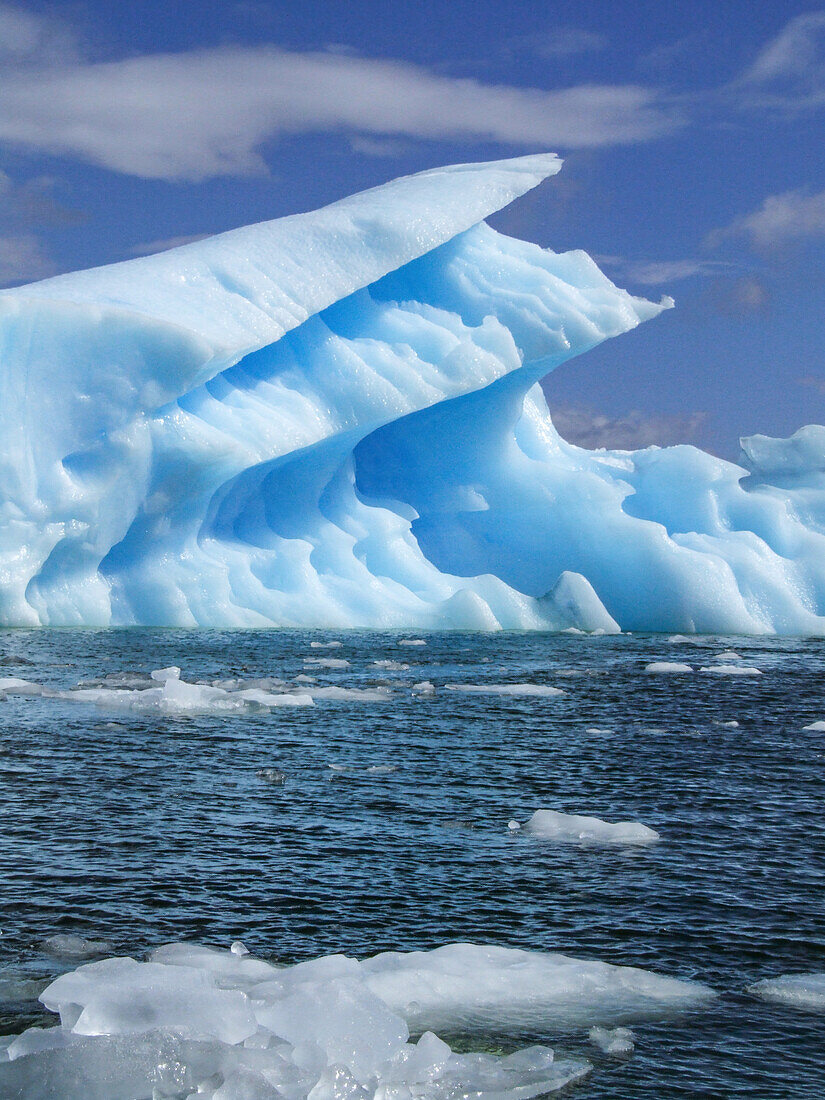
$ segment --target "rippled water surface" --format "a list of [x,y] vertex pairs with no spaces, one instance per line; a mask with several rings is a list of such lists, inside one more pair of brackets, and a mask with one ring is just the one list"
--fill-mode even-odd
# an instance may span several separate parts
[[[1,979],[46,978],[74,964],[45,953],[42,940],[62,931],[113,942],[115,951],[141,957],[149,947],[174,938],[223,945],[239,937],[258,954],[288,962],[338,950],[358,955],[465,940],[563,952],[705,981],[722,994],[712,1007],[636,1027],[637,1052],[624,1062],[603,1056],[580,1034],[534,1036],[591,1059],[595,1071],[569,1094],[578,1097],[817,1097],[825,1095],[825,1016],[762,1002],[744,991],[757,978],[825,969],[825,734],[802,730],[825,715],[825,643],[799,640],[701,639],[689,645],[658,636],[426,635],[426,647],[400,647],[397,634],[338,634],[344,646],[329,653],[309,646],[328,635],[290,632],[76,631],[4,632],[0,637],[1,673],[64,688],[111,673],[180,665],[187,680],[311,674],[324,683],[364,687],[384,680],[396,689],[386,702],[335,702],[243,715],[153,716],[36,697],[10,696],[0,702]],[[541,808],[642,821],[664,838],[651,848],[614,849],[543,843],[506,827]],[[698,669],[729,648],[763,673],[751,678],[645,674],[649,660],[686,661]],[[567,693],[556,697],[470,694],[443,690],[450,683],[551,683]],[[18,1031],[44,1018],[35,1001],[0,1003],[0,1032]],[[349,669],[304,666],[305,656],[347,658]],[[436,695],[413,696],[412,683],[432,680]],[[372,662],[390,659],[411,667],[388,672]]]

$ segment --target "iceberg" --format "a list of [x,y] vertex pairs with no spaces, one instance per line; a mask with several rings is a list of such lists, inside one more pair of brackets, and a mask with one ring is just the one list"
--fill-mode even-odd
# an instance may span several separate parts
[[559,364],[660,314],[672,301],[652,303],[616,287],[584,252],[557,253],[496,233],[484,219],[559,170],[558,157],[540,154],[503,161],[446,167],[403,178],[312,212],[244,228],[161,253],[0,292],[0,625],[375,628],[409,631],[451,628],[825,635],[825,427],[807,426],[789,440],[743,439],[740,465],[686,446],[628,452],[588,451],[564,441],[555,430],[539,382]]

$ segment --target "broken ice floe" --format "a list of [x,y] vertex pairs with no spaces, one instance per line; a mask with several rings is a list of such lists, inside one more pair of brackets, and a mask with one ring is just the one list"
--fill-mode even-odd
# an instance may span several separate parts
[[542,839],[597,845],[647,845],[659,840],[660,834],[639,822],[631,821],[612,823],[594,817],[563,813],[558,811],[538,809],[523,826],[524,831]]
[[[40,996],[44,1006],[60,1015],[60,1027],[34,1028],[12,1038],[0,1055],[0,1095],[58,1100],[128,1100],[169,1095],[231,1100],[371,1100],[379,1095],[449,1100],[470,1095],[526,1100],[557,1090],[590,1070],[586,1060],[556,1059],[548,1047],[529,1047],[507,1056],[455,1053],[431,1029],[466,1035],[543,1033],[655,1018],[706,1002],[715,995],[708,987],[631,968],[543,953],[469,944],[452,944],[427,952],[387,952],[361,962],[337,954],[282,968],[255,958],[237,941],[230,950],[219,951],[190,944],[170,944],[155,951],[148,962],[110,957],[58,977]],[[417,1043],[409,1042],[410,1029],[423,1034]]]
[[692,673],[693,669],[691,665],[683,663],[658,661],[650,663],[644,669],[645,673],[658,674],[673,674]]
[[61,933],[47,938],[43,943],[43,947],[49,954],[66,959],[86,959],[111,953],[113,949],[112,944],[104,940],[91,940],[74,933]]
[[714,674],[718,676],[743,677],[759,676],[762,675],[762,671],[754,667],[722,664],[717,666],[707,666],[700,668],[700,672]]

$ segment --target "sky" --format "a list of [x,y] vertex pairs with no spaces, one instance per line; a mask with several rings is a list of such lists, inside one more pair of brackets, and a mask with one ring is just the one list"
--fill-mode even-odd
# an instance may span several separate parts
[[561,173],[490,220],[498,230],[559,250],[585,248],[617,283],[647,296],[673,295],[677,309],[557,369],[544,384],[555,422],[566,437],[586,445],[632,447],[688,441],[735,459],[741,434],[788,435],[804,424],[825,420],[825,6],[760,0],[640,0],[622,5],[612,0],[416,0],[290,0],[147,0],[9,4],[0,1],[0,286],[13,286],[65,271],[121,260],[234,227],[316,207],[395,177],[443,164],[553,151],[566,159]]

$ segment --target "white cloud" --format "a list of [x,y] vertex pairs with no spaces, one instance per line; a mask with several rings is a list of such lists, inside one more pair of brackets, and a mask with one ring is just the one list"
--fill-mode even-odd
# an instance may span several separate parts
[[728,227],[715,231],[709,238],[709,243],[714,246],[727,237],[746,237],[754,247],[767,250],[783,246],[795,241],[825,236],[825,191],[811,194],[801,190],[792,190],[779,195],[769,196],[757,210],[736,220]]
[[[218,48],[100,62],[79,59],[68,50],[58,59],[50,47],[41,54],[31,44],[39,24],[21,13],[15,48],[0,56],[0,142],[19,149],[70,157],[143,178],[200,180],[209,177],[263,172],[266,168],[261,149],[268,142],[286,134],[339,131],[366,139],[406,138],[463,141],[486,141],[527,148],[583,148],[646,141],[678,128],[682,121],[653,89],[637,85],[582,85],[550,91],[484,83],[479,80],[444,76],[417,65],[338,52],[295,53],[272,46]],[[15,27],[15,9],[0,5],[0,35],[5,21]]]
[[685,416],[670,416],[633,410],[623,416],[611,417],[596,412],[588,408],[572,406],[554,407],[549,398],[552,422],[563,438],[574,444],[591,449],[602,447],[610,449],[633,450],[653,445],[665,446],[696,441],[707,417],[707,413],[697,411]]
[[744,105],[762,107],[770,106],[794,110],[816,107],[825,104],[825,10],[798,16],[790,20],[778,35],[765,46],[752,64],[735,83],[734,87],[744,96]]
[[56,265],[45,252],[41,243],[36,237],[30,234],[0,236],[0,286],[7,286],[45,278],[56,273]]

